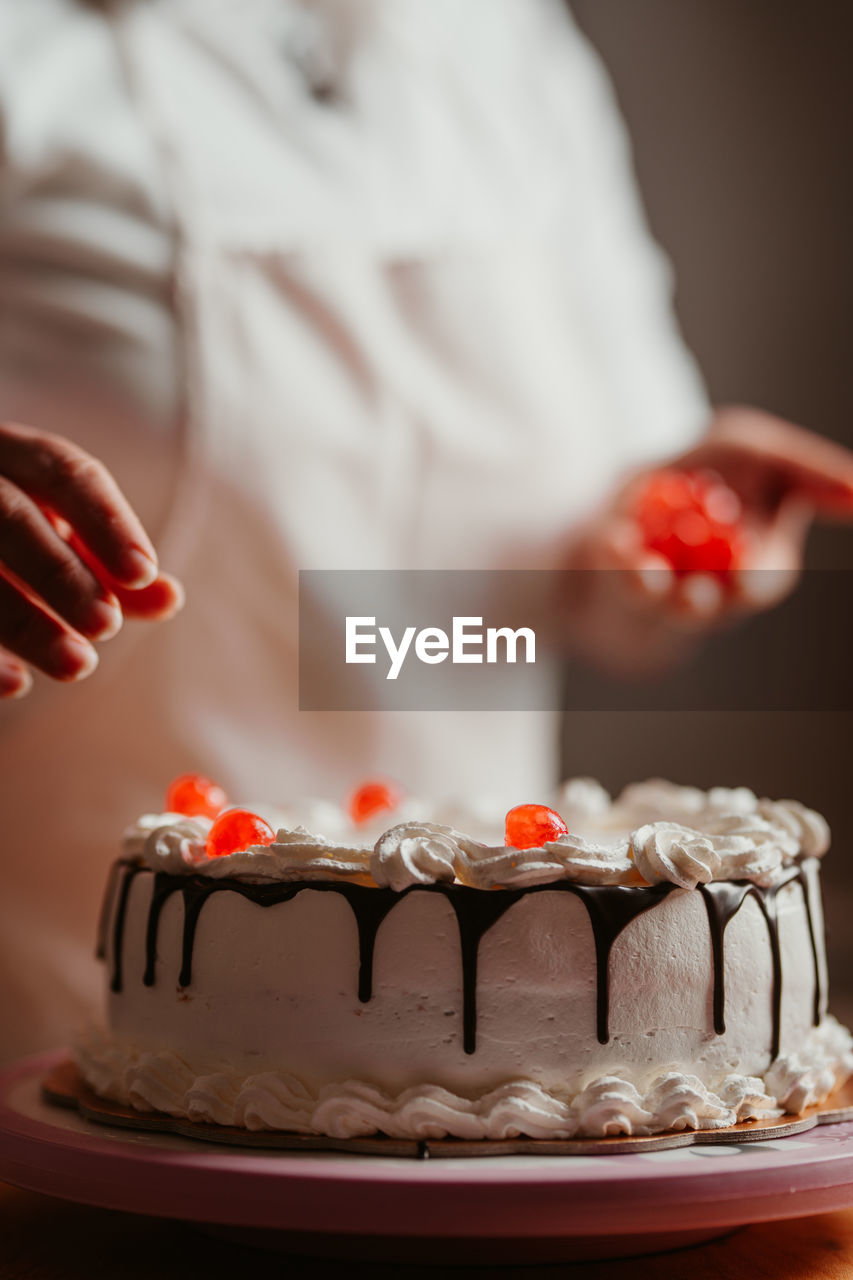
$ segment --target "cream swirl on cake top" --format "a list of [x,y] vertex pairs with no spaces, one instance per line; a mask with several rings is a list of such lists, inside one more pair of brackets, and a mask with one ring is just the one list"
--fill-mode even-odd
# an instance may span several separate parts
[[[124,833],[124,853],[157,871],[225,878],[292,881],[337,880],[401,891],[420,885],[454,882],[481,889],[522,888],[564,879],[583,884],[641,885],[668,882],[687,889],[718,880],[749,880],[764,886],[775,884],[786,868],[805,858],[822,856],[829,844],[829,829],[823,817],[796,801],[760,799],[747,788],[701,790],[658,780],[629,786],[615,799],[591,779],[574,779],[564,785],[555,803],[570,830],[540,847],[522,849],[475,840],[461,829],[465,819],[458,805],[444,807],[460,826],[428,820],[425,804],[420,817],[414,801],[373,844],[339,813],[329,822],[333,836],[316,834],[299,824],[279,826],[274,842],[219,857],[208,857],[205,846],[210,820],[169,813],[144,815]],[[442,809],[434,806],[431,817],[441,819]],[[480,812],[472,825],[482,827]]]

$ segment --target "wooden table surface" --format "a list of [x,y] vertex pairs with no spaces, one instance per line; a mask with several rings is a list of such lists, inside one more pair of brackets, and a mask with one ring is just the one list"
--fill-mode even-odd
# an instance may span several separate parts
[[489,1275],[504,1278],[565,1276],[570,1280],[762,1280],[848,1280],[853,1276],[853,1210],[746,1228],[718,1242],[672,1253],[618,1261],[505,1267],[428,1268],[414,1265],[334,1262],[299,1258],[253,1250],[211,1239],[180,1223],[81,1206],[0,1184],[0,1280],[154,1280],[230,1280],[247,1273],[255,1280],[303,1276],[326,1280],[334,1278],[398,1276],[453,1280]]

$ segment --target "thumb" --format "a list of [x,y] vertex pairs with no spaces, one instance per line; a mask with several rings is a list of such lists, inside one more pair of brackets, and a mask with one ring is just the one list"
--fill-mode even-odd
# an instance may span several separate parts
[[768,514],[791,494],[812,504],[818,515],[850,520],[853,516],[853,452],[831,440],[763,411],[745,407],[729,407],[717,411],[707,437],[679,463],[714,468],[736,489],[748,507]]

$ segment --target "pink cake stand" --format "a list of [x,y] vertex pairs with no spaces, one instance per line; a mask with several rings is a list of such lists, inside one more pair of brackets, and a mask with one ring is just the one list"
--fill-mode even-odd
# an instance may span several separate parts
[[531,1262],[619,1256],[670,1249],[715,1238],[746,1224],[830,1211],[853,1205],[853,1122],[824,1126],[786,1138],[745,1144],[690,1147],[611,1157],[502,1156],[467,1160],[419,1160],[344,1154],[235,1149],[179,1137],[93,1125],[74,1112],[57,1109],[41,1101],[40,1079],[65,1053],[29,1058],[0,1075],[0,1178],[21,1187],[96,1206],[184,1220],[233,1239],[295,1252],[404,1261]]

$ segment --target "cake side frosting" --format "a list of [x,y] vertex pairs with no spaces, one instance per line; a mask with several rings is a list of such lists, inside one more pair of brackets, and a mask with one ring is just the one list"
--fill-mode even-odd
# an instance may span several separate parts
[[[499,1133],[497,1114],[526,1133],[551,1133],[654,1132],[677,1125],[707,1127],[783,1107],[801,1111],[824,1087],[827,1094],[850,1066],[848,1036],[824,1017],[825,981],[819,902],[805,910],[816,867],[774,894],[782,988],[776,986],[771,937],[758,889],[749,888],[722,930],[722,987],[715,972],[711,922],[702,894],[676,888],[604,889],[630,901],[632,918],[614,936],[603,966],[586,905],[568,886],[488,893],[452,886],[397,893],[354,886],[268,884],[251,886],[164,875],[123,867],[108,930],[110,1039],[88,1043],[79,1058],[93,1086],[122,1101],[212,1120],[291,1127],[293,1097],[310,1110],[309,1130],[340,1135],[347,1123],[415,1137],[413,1114],[443,1115],[452,1136]],[[459,917],[450,901],[461,893],[468,901],[510,905],[484,929],[479,919],[463,948]],[[387,907],[365,956],[365,933],[350,905],[351,896]],[[472,1043],[465,1041],[473,1001]],[[186,920],[195,921],[189,947]]]
[[647,1087],[621,1075],[600,1075],[575,1095],[552,1092],[532,1080],[510,1080],[472,1100],[433,1084],[413,1085],[395,1096],[366,1081],[350,1080],[323,1086],[315,1096],[295,1076],[271,1070],[250,1075],[222,1069],[194,1070],[174,1051],[141,1052],[94,1031],[79,1042],[76,1057],[92,1087],[101,1095],[143,1111],[161,1111],[196,1122],[351,1138],[382,1132],[391,1137],[421,1140],[451,1137],[472,1140],[503,1140],[524,1136],[542,1139],[627,1135],[644,1136],[672,1130],[724,1128],[745,1120],[775,1118],[787,1112],[796,1114],[825,1099],[853,1073],[853,1047],[849,1033],[830,1017],[803,1042],[798,1051],[780,1058],[763,1078],[731,1073],[716,1079],[712,1089],[697,1076],[672,1069],[653,1079]]

